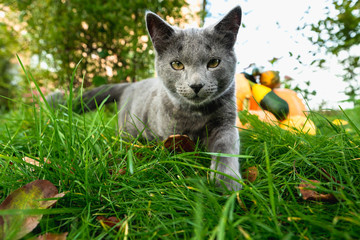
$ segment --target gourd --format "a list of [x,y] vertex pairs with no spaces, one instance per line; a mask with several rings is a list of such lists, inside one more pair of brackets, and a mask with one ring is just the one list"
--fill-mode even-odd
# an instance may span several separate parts
[[249,82],[251,86],[253,95],[257,103],[259,103],[263,110],[266,110],[272,113],[279,120],[285,120],[289,112],[289,107],[288,103],[277,95],[268,87],[262,85]]
[[277,96],[272,92],[270,88],[259,84],[254,83],[251,75],[244,73],[235,75],[235,86],[236,96],[237,110],[240,111],[245,109],[250,110],[257,110],[261,111],[263,110],[267,110],[276,116],[277,120],[284,120],[286,117],[289,111],[287,102]]
[[272,89],[279,87],[280,87],[280,81],[279,72],[277,71],[266,71],[260,74],[260,81],[261,85],[267,86],[268,87]]
[[[301,131],[312,135],[316,134],[316,128],[314,124],[306,115],[306,106],[293,90],[287,89],[274,88],[272,90],[249,80],[249,74],[240,73],[236,75],[235,79],[236,83],[236,99],[238,111],[244,110],[248,110],[250,114],[257,115],[261,121],[268,122],[279,126],[284,129],[291,131]],[[279,119],[279,113],[277,119],[274,114],[265,110],[268,109],[268,105],[274,103],[268,103],[264,108],[264,105],[261,106],[261,102],[269,92],[273,96],[272,91],[276,96],[285,101],[288,106],[288,110],[286,110],[286,106],[280,99],[280,104],[285,106],[284,110],[279,110],[275,109],[275,112],[280,112],[280,120]],[[236,126],[242,129],[246,129],[250,127],[250,123],[242,124],[238,118],[237,119]],[[273,107],[270,107],[270,110],[274,111]],[[275,121],[275,119],[279,120],[279,121]]]
[[304,116],[307,110],[305,105],[301,99],[298,96],[295,91],[288,89],[284,89],[277,88],[273,89],[274,93],[287,102],[289,106],[289,116]]

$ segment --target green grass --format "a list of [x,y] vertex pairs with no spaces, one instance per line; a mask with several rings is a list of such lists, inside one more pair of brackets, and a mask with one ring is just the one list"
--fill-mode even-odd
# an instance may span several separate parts
[[[311,117],[319,128],[317,135],[295,134],[263,123],[244,113],[242,117],[253,123],[254,129],[241,131],[242,143],[242,154],[254,157],[242,159],[242,169],[255,165],[259,171],[259,177],[252,183],[245,181],[244,189],[236,193],[226,193],[214,187],[209,178],[210,158],[199,149],[193,153],[176,154],[164,149],[161,143],[140,141],[136,139],[123,138],[116,134],[117,130],[116,114],[111,111],[113,107],[102,109],[83,115],[78,115],[64,108],[54,113],[41,103],[39,108],[32,105],[18,104],[18,109],[0,116],[0,194],[1,201],[14,190],[36,179],[46,179],[55,184],[60,192],[69,192],[50,210],[46,211],[38,227],[25,238],[30,238],[48,232],[69,232],[68,239],[262,239],[357,239],[360,235],[360,136],[356,124],[343,127],[335,126],[322,114],[312,114]],[[311,179],[319,180],[318,191],[335,195],[339,202],[329,203],[302,200],[298,186],[302,182]],[[119,225],[120,229],[104,226],[97,220],[98,216],[115,216],[121,219]],[[45,157],[51,161],[39,168],[21,161],[25,155],[42,161]],[[340,114],[345,119],[350,116],[358,123],[360,114]],[[126,175],[116,174],[126,167]],[[329,178],[322,169],[335,179]]]

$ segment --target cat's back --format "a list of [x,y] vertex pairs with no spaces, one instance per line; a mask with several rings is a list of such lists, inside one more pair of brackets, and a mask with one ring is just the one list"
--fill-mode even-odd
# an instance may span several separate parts
[[122,99],[148,99],[152,95],[155,90],[156,92],[161,83],[159,79],[157,78],[148,78],[150,79],[146,79],[133,83],[131,83],[123,94]]
[[147,112],[160,104],[160,90],[162,86],[161,80],[157,78],[150,78],[148,79],[142,80],[138,82],[132,83],[129,85],[122,95],[120,99],[121,107],[125,107],[127,111],[140,117],[147,114],[145,113]]

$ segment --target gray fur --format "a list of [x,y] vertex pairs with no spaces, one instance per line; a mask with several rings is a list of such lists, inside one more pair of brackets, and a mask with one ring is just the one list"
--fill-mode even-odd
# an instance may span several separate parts
[[[234,76],[235,72],[236,58],[233,48],[241,20],[241,10],[239,6],[232,10],[220,21],[216,24],[207,28],[181,30],[169,25],[154,13],[148,12],[146,16],[147,27],[156,52],[156,67],[158,78],[153,78],[130,84],[118,84],[102,86],[84,94],[83,98],[89,109],[97,108],[94,99],[99,104],[106,99],[106,102],[118,101],[118,105],[121,110],[119,117],[119,125],[131,135],[136,136],[144,130],[143,135],[150,140],[157,138],[162,140],[173,134],[185,134],[195,141],[199,140],[210,152],[217,152],[229,154],[239,154],[239,147],[240,143],[238,131],[235,127],[236,116]],[[237,157],[221,157],[216,160],[215,156],[210,167],[238,179],[242,178],[239,171],[240,165]],[[230,191],[242,189],[240,184],[221,175],[213,175],[219,184],[219,179],[223,180]],[[170,66],[172,61],[180,61],[185,66],[183,70],[175,70]],[[220,59],[220,64],[214,68],[208,68],[207,65],[211,59]]]
[[57,89],[53,92],[46,96],[45,100],[48,102],[50,107],[54,109],[55,109],[59,106],[57,105],[62,102],[64,98],[64,92]]

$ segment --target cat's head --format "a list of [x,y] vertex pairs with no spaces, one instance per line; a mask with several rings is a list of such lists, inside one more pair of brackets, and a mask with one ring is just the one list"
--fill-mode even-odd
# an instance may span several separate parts
[[198,29],[193,28],[182,30],[171,26],[154,13],[148,12],[146,16],[146,20],[147,28],[156,52],[156,68],[158,75],[162,80],[169,93],[181,101],[193,105],[202,105],[208,103],[222,95],[233,85],[236,63],[236,57],[233,49],[241,22],[241,8],[237,7],[232,10],[216,24],[206,28]]

